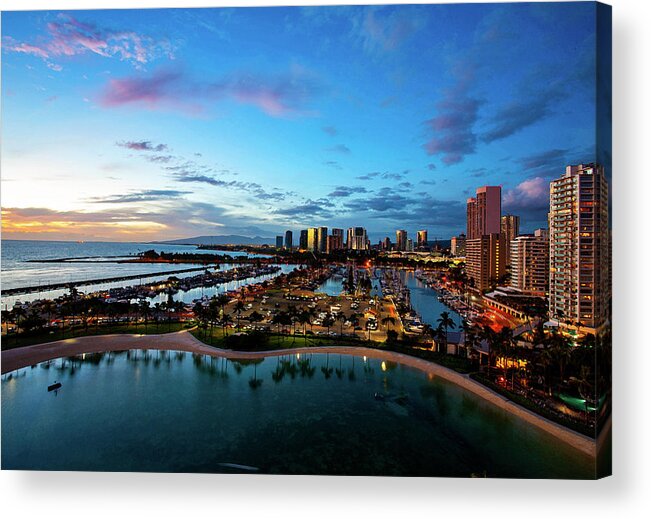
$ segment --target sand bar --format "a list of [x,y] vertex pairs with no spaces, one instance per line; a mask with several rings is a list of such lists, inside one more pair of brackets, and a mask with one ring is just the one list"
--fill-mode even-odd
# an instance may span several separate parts
[[596,441],[534,413],[518,405],[465,375],[431,362],[404,354],[354,346],[327,346],[273,350],[261,352],[240,352],[215,348],[202,343],[186,330],[180,332],[156,335],[117,334],[74,338],[2,351],[1,360],[1,370],[2,374],[42,362],[62,357],[90,353],[138,349],[175,350],[233,359],[248,359],[272,357],[298,353],[324,353],[347,354],[397,362],[421,370],[429,375],[441,377],[469,391],[499,407],[540,428],[591,457],[596,456]]

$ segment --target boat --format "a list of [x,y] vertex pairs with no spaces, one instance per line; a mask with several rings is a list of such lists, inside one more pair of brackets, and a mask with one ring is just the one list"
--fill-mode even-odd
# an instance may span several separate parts
[[54,391],[59,389],[63,385],[59,382],[56,382],[48,386],[48,392]]

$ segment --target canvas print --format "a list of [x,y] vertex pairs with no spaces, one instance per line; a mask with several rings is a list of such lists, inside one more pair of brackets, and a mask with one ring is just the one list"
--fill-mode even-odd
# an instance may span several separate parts
[[3,470],[94,471],[450,477],[595,479],[611,474],[611,192],[611,8],[595,2],[531,3],[10,11],[2,12],[1,466]]

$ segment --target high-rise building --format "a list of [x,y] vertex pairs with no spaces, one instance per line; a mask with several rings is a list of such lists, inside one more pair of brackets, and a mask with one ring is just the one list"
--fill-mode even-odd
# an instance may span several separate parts
[[477,238],[466,240],[466,275],[474,281],[474,287],[481,291],[486,290],[497,284],[505,273],[504,251],[506,247],[506,242],[504,236],[500,233],[493,233]]
[[385,239],[380,242],[381,248],[384,250],[390,250],[392,245],[389,237],[385,237]]
[[501,217],[501,233],[505,235],[506,240],[507,244],[506,255],[506,264],[507,266],[511,264],[510,257],[510,249],[509,245],[519,234],[519,227],[520,221],[519,216],[515,215],[505,215]]
[[405,251],[409,252],[413,252],[414,250],[414,244],[413,239],[407,239],[406,248],[405,246]]
[[608,216],[608,186],[602,165],[592,164],[567,166],[565,174],[550,183],[549,237],[550,241],[550,269],[549,308],[550,318],[562,325],[581,323],[581,327],[595,331],[601,328],[608,318],[608,305],[611,293],[610,278],[610,236]]
[[520,220],[519,216],[515,215],[503,215],[501,218],[501,231],[506,237],[507,241],[511,241],[515,239],[520,234],[519,231]]
[[276,248],[280,249],[281,248],[283,247],[283,237],[281,234],[280,236],[276,236]]
[[339,250],[344,248],[343,233],[343,229],[333,228],[332,231],[332,235],[327,237],[327,252],[330,253],[334,251]]
[[485,235],[501,232],[501,186],[484,186],[476,189],[476,197],[467,199],[467,239],[470,240]]
[[451,238],[451,252],[452,256],[457,257],[461,257],[465,256],[466,248],[466,235],[462,233],[458,236]]
[[396,233],[396,250],[400,251],[404,251],[406,250],[407,240],[407,231],[405,230],[397,230]]
[[327,251],[327,245],[328,227],[319,227],[317,233],[317,251],[324,253]]
[[537,229],[533,235],[520,235],[510,242],[511,274],[511,286],[525,293],[545,297],[549,289],[549,235],[547,229]]
[[427,247],[428,237],[428,235],[427,230],[420,230],[418,231],[417,232],[417,245],[419,248],[422,247]]
[[284,245],[286,249],[291,250],[293,247],[293,234],[291,230],[287,230],[285,233],[285,240]]
[[299,249],[302,250],[307,250],[308,236],[308,230],[301,230],[300,232],[299,245]]
[[348,228],[348,237],[347,248],[355,250],[368,250],[369,246],[366,229],[361,227]]
[[309,228],[307,231],[307,250],[313,252],[318,250],[318,228]]

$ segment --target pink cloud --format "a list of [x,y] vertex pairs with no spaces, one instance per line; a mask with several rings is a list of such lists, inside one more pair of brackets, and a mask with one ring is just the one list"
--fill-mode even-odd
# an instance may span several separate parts
[[533,177],[523,181],[514,188],[505,192],[503,196],[503,206],[511,208],[541,208],[548,207],[549,203],[549,181],[541,177]]
[[48,53],[44,50],[37,46],[24,43],[18,43],[10,38],[6,38],[3,47],[6,50],[21,53],[33,55],[40,57],[44,59],[49,57]]
[[82,22],[67,14],[59,14],[58,21],[47,23],[48,39],[40,43],[19,43],[11,38],[5,38],[4,48],[8,51],[29,54],[45,59],[63,56],[74,56],[89,52],[105,57],[116,57],[122,60],[130,61],[139,66],[159,57],[165,56],[172,57],[171,47],[168,42],[162,41],[158,42],[149,37],[141,35],[131,31],[116,31],[100,28],[92,24]]
[[109,108],[132,105],[152,110],[177,110],[195,115],[204,113],[208,106],[216,101],[229,99],[241,104],[253,105],[268,115],[275,117],[298,116],[306,114],[306,106],[319,89],[315,82],[302,71],[293,71],[288,74],[269,77],[257,76],[249,74],[236,74],[215,82],[203,83],[194,81],[179,71],[159,71],[150,76],[121,78],[110,80],[101,94],[99,100],[100,105]]

